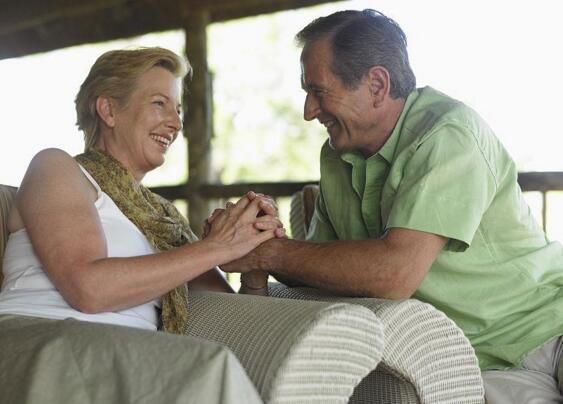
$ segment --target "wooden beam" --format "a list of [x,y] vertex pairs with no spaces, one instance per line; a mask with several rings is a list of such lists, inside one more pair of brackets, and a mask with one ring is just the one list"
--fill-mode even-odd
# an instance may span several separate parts
[[[115,6],[107,8],[103,7],[86,9],[71,8],[62,10],[57,14],[52,14],[41,23],[32,24],[20,30],[8,31],[6,27],[1,31],[0,38],[0,58],[16,57],[88,43],[101,42],[140,35],[150,32],[156,32],[173,29],[180,29],[181,21],[176,8],[170,6],[170,0],[164,0],[157,4],[152,0],[140,0],[133,2],[116,2]],[[72,17],[65,17],[65,13],[71,13]],[[24,21],[19,23],[26,25]]]
[[518,181],[523,191],[537,191],[541,192],[554,191],[563,191],[563,172],[521,172],[518,176]]
[[84,16],[91,16],[103,10],[121,7],[132,0],[101,0],[82,2],[74,0],[27,0],[25,1],[2,1],[0,4],[1,13],[0,14],[0,35],[12,32],[16,32],[41,26],[57,20],[80,18]]
[[304,7],[330,2],[335,0],[181,0],[91,0],[87,1],[67,0],[27,0],[19,2],[0,0],[0,35],[33,28],[59,20],[66,20],[68,24],[75,24],[73,19],[87,16],[91,18],[97,15],[106,17],[114,13],[124,13],[128,9],[136,8],[145,10],[149,14],[151,9],[162,9],[166,15],[166,19],[177,25],[185,15],[181,15],[179,11],[192,11],[197,12],[208,11],[211,21],[219,21],[223,20]]
[[211,166],[211,140],[213,131],[212,122],[213,117],[211,79],[207,63],[207,37],[206,32],[209,21],[209,14],[205,12],[191,13],[185,21],[186,51],[194,71],[193,80],[186,86],[190,89],[184,93],[184,104],[186,112],[185,116],[184,133],[188,141],[188,182],[193,189],[188,196],[188,217],[195,230],[200,229],[200,225],[210,213],[209,201],[199,193],[200,185],[210,182]]
[[135,36],[143,34],[184,28],[186,19],[203,12],[208,14],[208,22],[216,22],[332,2],[336,0],[147,0],[91,0],[87,1],[67,0],[27,0],[19,2],[0,0],[0,59],[16,57],[83,44],[107,41]]
[[[224,199],[243,196],[242,195],[251,190],[276,197],[289,196],[301,189],[306,185],[318,183],[317,179],[308,181],[296,182],[289,181],[283,182],[266,182],[246,183],[224,184],[200,184],[197,191],[204,197],[209,198]],[[518,181],[521,187],[524,192],[536,191],[538,192],[563,191],[563,172],[521,172],[518,176]],[[154,191],[171,200],[180,199],[186,199],[190,193],[196,191],[189,183],[176,186],[171,186],[157,187],[153,188]]]
[[271,182],[249,183],[221,184],[202,184],[197,188],[190,184],[184,184],[173,186],[163,186],[150,188],[155,192],[169,200],[187,200],[192,193],[197,193],[202,197],[210,199],[221,199],[238,198],[244,195],[250,190],[275,197],[288,197],[300,190],[306,185],[311,184],[318,184],[318,181],[312,180],[311,181],[291,182]]
[[313,6],[336,1],[337,0],[217,0],[210,2],[207,0],[193,0],[191,1],[204,4],[211,3],[206,5],[209,9],[213,23],[258,15]]

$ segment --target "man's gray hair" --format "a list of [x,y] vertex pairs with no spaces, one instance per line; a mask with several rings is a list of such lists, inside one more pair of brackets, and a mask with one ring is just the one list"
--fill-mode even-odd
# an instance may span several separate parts
[[394,98],[406,98],[416,87],[416,79],[410,66],[408,56],[406,35],[397,23],[380,12],[370,9],[361,11],[353,10],[340,11],[324,17],[317,18],[309,24],[296,35],[296,39],[299,45],[305,48],[310,44],[321,39],[329,39],[332,51],[331,71],[342,80],[343,84],[349,88],[356,88],[368,72],[370,68],[376,65],[384,67],[389,73],[391,82],[390,95]]

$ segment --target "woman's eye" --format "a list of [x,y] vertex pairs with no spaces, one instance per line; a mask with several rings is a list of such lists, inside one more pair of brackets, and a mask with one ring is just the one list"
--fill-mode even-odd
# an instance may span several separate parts
[[165,105],[164,101],[158,100],[157,100],[153,102],[154,104],[159,106],[163,106]]

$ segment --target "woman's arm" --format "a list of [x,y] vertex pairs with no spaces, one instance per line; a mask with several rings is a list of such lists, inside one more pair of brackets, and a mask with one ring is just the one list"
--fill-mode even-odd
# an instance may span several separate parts
[[190,281],[189,286],[190,290],[204,290],[217,292],[232,293],[236,292],[233,289],[221,273],[218,267],[215,267]]
[[[268,273],[261,271],[253,271],[248,273],[242,273],[240,278],[241,286],[238,293],[268,296]],[[269,215],[278,218],[278,209],[274,200],[269,196],[250,191],[244,196],[251,201],[257,198],[262,198],[259,204],[260,210],[258,216],[262,216]],[[203,230],[202,238],[205,238],[209,233],[212,224],[215,218],[219,216],[226,209],[222,208],[218,208],[213,211],[209,218],[205,220]],[[220,291],[215,280],[209,275],[199,287],[214,290]],[[275,234],[277,238],[287,237],[281,221],[279,228],[275,229]],[[232,202],[227,202],[226,207],[232,206]],[[229,284],[228,288],[233,291]],[[225,280],[221,275],[221,280]],[[195,281],[199,281],[198,277]],[[213,284],[213,287],[208,286]]]
[[[96,191],[71,156],[59,150],[52,149],[41,152],[33,159],[20,187],[16,200],[17,207],[37,255],[50,279],[70,305],[81,311],[91,313],[120,310],[141,304],[161,296],[175,287],[199,276],[211,268],[242,256],[264,241],[274,237],[275,220],[270,217],[255,219],[259,210],[258,203],[244,198],[217,218],[212,230],[205,240],[168,251],[146,256],[122,258],[108,258],[104,233],[95,205]],[[260,232],[255,228],[258,219],[264,231]]]

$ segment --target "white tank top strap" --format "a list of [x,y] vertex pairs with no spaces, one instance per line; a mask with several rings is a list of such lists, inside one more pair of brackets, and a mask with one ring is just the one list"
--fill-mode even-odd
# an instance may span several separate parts
[[91,175],[82,165],[78,164],[80,168],[84,174],[92,184],[96,190],[97,192],[98,200],[102,195],[102,191],[100,187],[93,177]]

